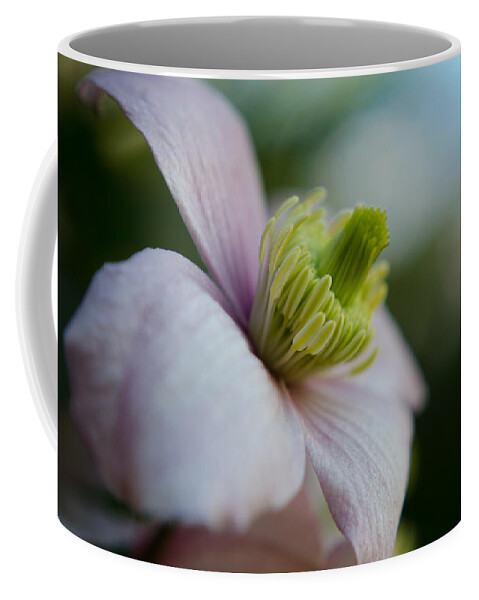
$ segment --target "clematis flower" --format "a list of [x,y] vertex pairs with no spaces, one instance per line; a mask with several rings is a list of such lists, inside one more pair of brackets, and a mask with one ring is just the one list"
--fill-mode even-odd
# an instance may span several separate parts
[[376,260],[389,238],[384,212],[362,206],[327,221],[322,204],[324,192],[317,189],[300,203],[296,197],[285,202],[269,222],[253,149],[244,122],[222,95],[202,81],[109,71],[95,71],[82,82],[79,92],[84,101],[96,103],[104,91],[114,99],[147,141],[207,269],[210,277],[181,255],[161,249],[144,249],[123,263],[105,265],[95,276],[83,301],[64,334],[73,416],[108,488],[135,509],[165,522],[170,520],[218,531],[244,531],[261,515],[281,510],[298,494],[304,480],[306,461],[310,459],[336,524],[352,546],[358,563],[391,557],[408,479],[414,411],[424,402],[424,384],[412,356],[390,314],[380,306],[385,298],[387,265]]

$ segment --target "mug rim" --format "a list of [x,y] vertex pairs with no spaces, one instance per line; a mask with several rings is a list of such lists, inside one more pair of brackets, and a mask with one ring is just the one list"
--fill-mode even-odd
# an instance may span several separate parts
[[[280,16],[219,16],[215,17],[192,17],[133,22],[100,27],[82,31],[67,36],[59,43],[58,50],[59,54],[71,59],[94,66],[123,71],[157,75],[209,79],[226,79],[243,80],[266,79],[317,79],[368,75],[408,70],[433,65],[460,55],[461,49],[459,40],[450,34],[427,28],[391,22],[370,20],[320,17]],[[450,44],[447,48],[439,52],[416,58],[356,66],[281,69],[203,68],[146,64],[99,57],[82,52],[73,48],[71,43],[93,35],[107,34],[124,29],[138,30],[142,28],[155,26],[162,27],[185,25],[235,23],[244,20],[286,22],[333,26],[371,27],[378,30],[401,31],[408,33],[423,34],[425,38],[434,37]]]

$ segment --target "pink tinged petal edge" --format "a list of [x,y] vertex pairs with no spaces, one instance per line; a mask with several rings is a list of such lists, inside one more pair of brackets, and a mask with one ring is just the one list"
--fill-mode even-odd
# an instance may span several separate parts
[[409,473],[410,453],[413,426],[411,410],[399,399],[393,396],[383,396],[351,379],[332,381],[311,381],[292,391],[297,409],[302,416],[305,430],[306,446],[332,515],[338,527],[352,545],[359,563],[371,562],[392,556]]
[[144,136],[167,183],[174,199],[205,264],[234,306],[237,317],[244,326],[247,322],[256,287],[259,239],[266,220],[266,210],[256,160],[246,127],[238,113],[219,92],[199,80],[100,70],[89,74],[80,85],[79,94],[85,101],[95,102],[101,89],[116,100],[129,119]]
[[110,489],[137,509],[163,520],[170,519],[213,527],[234,526],[241,530],[262,512],[283,507],[299,489],[304,475],[305,451],[302,427],[289,399],[250,350],[246,337],[225,310],[227,306],[222,294],[208,277],[183,257],[173,252],[147,249],[120,264],[104,266],[94,278],[83,303],[65,332],[65,346],[71,386],[73,415]]

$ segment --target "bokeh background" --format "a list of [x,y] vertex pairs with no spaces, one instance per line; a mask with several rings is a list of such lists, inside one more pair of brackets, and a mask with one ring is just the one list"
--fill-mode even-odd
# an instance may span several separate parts
[[[460,516],[460,57],[436,65],[397,73],[324,80],[278,81],[209,81],[231,100],[247,120],[262,170],[266,192],[272,202],[323,184],[328,190],[331,208],[351,207],[360,202],[387,209],[391,243],[384,255],[391,263],[389,305],[419,361],[429,387],[428,407],[417,417],[411,476],[395,552],[399,553],[428,544],[455,527]],[[59,56],[59,257],[58,261],[59,325],[60,335],[82,299],[94,272],[106,262],[123,260],[147,246],[176,250],[204,268],[144,139],[112,101],[105,98],[98,115],[80,103],[74,91],[79,81],[92,67]],[[59,458],[59,508],[64,524],[93,542],[122,552],[133,535],[146,526],[138,515],[133,525],[128,510],[99,487],[67,418],[69,392],[63,350],[59,344],[60,449]],[[78,497],[87,494],[92,513],[87,515]],[[105,510],[116,517],[105,522]],[[96,539],[99,531],[104,531],[107,539]]]

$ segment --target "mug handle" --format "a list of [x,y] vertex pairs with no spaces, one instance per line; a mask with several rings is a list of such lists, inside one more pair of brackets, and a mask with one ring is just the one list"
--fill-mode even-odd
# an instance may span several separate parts
[[58,172],[57,146],[56,141],[48,150],[37,174],[31,193],[24,221],[17,266],[16,297],[17,321],[20,342],[25,368],[38,414],[49,439],[55,449],[57,448],[58,402],[57,375],[58,371],[57,354],[57,339],[53,315],[51,287],[55,243],[57,238]]

